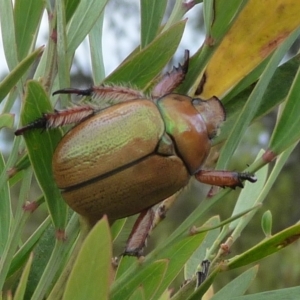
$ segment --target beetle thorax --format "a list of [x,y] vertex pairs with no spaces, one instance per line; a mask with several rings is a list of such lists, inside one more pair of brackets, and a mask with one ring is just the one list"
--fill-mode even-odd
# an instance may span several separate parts
[[211,148],[210,135],[206,122],[202,115],[194,106],[192,102],[192,98],[186,96],[175,94],[170,94],[157,101],[157,105],[164,120],[166,128],[166,133],[171,137],[174,142],[177,155],[181,157],[189,172],[192,175],[199,170],[207,157]]

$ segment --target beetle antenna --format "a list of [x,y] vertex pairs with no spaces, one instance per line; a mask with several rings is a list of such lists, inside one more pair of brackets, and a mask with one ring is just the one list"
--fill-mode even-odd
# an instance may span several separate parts
[[91,88],[85,89],[67,88],[61,89],[54,92],[53,92],[52,96],[59,94],[75,94],[85,96],[91,96],[93,92],[93,87],[89,87]]

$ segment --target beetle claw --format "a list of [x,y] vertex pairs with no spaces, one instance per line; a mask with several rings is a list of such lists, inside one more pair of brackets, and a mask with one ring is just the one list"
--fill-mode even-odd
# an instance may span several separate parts
[[52,96],[59,94],[75,94],[85,96],[91,96],[93,92],[93,87],[89,87],[91,88],[85,89],[67,88],[61,89],[54,92],[53,92]]
[[255,175],[248,172],[243,172],[245,173],[237,173],[239,174],[239,178],[242,180],[246,180],[252,183],[255,183],[257,181],[257,177]]
[[27,131],[36,128],[40,128],[45,129],[47,126],[47,121],[45,117],[44,116],[34,121],[23,127],[16,130],[15,133],[16,136],[22,135]]

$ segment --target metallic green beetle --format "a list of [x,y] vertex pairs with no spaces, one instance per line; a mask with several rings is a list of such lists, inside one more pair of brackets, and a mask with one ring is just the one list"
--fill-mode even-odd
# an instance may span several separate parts
[[186,55],[185,63],[164,76],[154,89],[151,96],[147,98],[141,92],[122,87],[103,86],[95,87],[86,90],[70,89],[59,90],[55,93],[73,93],[91,96],[95,99],[108,99],[116,104],[100,109],[92,105],[84,105],[48,114],[17,131],[16,135],[23,134],[27,129],[56,127],[72,123],[77,124],[62,139],[56,149],[53,158],[53,174],[57,185],[61,190],[63,197],[70,207],[89,221],[90,225],[95,224],[105,213],[111,222],[143,211],[142,218],[138,220],[126,249],[126,254],[139,254],[145,242],[134,242],[136,232],[143,231],[145,238],[153,220],[153,206],[169,197],[187,185],[191,176],[195,176],[199,181],[218,186],[242,186],[241,180],[255,181],[254,175],[224,171],[203,171],[201,168],[209,153],[212,139],[216,134],[219,127],[225,119],[225,111],[220,101],[215,97],[205,101],[170,92],[183,81],[188,65],[188,55]]

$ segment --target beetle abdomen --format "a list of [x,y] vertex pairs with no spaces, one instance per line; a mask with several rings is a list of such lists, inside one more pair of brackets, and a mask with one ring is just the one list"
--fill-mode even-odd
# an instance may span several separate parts
[[110,219],[114,220],[135,214],[158,203],[168,197],[172,195],[187,184],[190,177],[185,166],[179,157],[175,156],[166,157],[157,155],[152,155],[142,160],[110,176],[91,182],[87,185],[82,186],[69,190],[63,191],[63,196],[67,203],[78,213],[88,218],[92,224],[101,218],[103,214],[107,214]]
[[154,152],[159,141],[164,132],[164,123],[156,106],[153,102],[146,100],[138,100],[112,106],[100,112],[94,116],[81,123],[64,136],[57,148],[54,154],[53,163],[53,171],[55,179],[59,188],[63,189],[78,185],[108,173],[142,158]]

